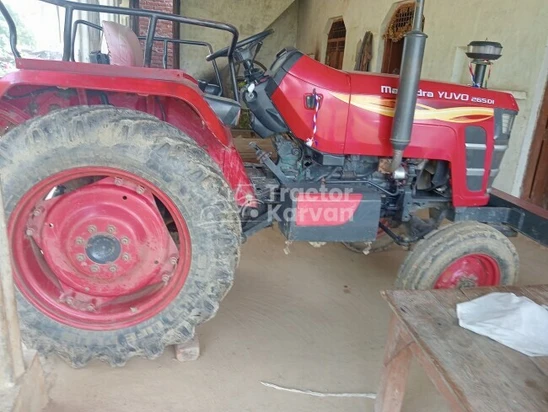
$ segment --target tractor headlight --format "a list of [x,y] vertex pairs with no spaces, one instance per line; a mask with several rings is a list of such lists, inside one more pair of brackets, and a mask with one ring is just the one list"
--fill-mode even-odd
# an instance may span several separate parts
[[515,116],[514,114],[508,113],[503,113],[502,116],[502,133],[506,135],[510,135],[513,127]]

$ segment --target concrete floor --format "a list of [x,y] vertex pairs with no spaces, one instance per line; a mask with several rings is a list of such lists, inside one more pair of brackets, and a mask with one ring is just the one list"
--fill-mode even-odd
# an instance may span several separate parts
[[[390,310],[378,294],[380,290],[391,288],[397,271],[406,253],[397,249],[369,256],[356,254],[337,244],[328,245],[316,250],[307,243],[293,244],[289,255],[283,254],[284,240],[278,231],[269,228],[252,238],[244,247],[235,286],[225,300],[217,317],[197,330],[202,346],[202,356],[197,362],[179,363],[174,360],[171,348],[157,361],[134,359],[123,369],[113,369],[104,364],[95,363],[82,370],[73,370],[57,359],[51,360],[52,378],[51,403],[46,412],[82,412],[111,411],[121,412],[180,411],[191,412],[218,411],[227,412],[262,411],[314,412],[335,411],[362,412],[373,411],[374,400],[364,399],[317,398],[263,387],[259,381],[266,381],[285,386],[332,392],[376,392],[379,379]],[[449,410],[420,368],[414,365],[410,376],[404,411],[440,412]],[[522,264],[520,284],[548,283],[548,252],[525,238],[517,238],[515,243],[520,253]]]

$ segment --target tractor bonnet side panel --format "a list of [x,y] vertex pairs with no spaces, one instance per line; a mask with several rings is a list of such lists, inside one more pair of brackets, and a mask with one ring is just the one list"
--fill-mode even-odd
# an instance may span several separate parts
[[[278,76],[278,86],[272,94],[273,102],[296,137],[305,141],[313,137],[313,147],[319,151],[333,154],[360,155],[390,157],[393,151],[390,138],[397,94],[398,76],[363,73],[347,73],[330,68],[302,54],[287,70],[283,77]],[[427,81],[421,81],[413,131],[410,144],[404,153],[404,157],[450,161],[451,167],[454,206],[479,206],[487,204],[489,197],[488,190],[497,172],[509,139],[500,136],[500,112],[517,113],[518,107],[512,96],[505,93],[453,84]],[[313,136],[314,118],[315,110],[306,107],[306,96],[316,92],[320,97],[320,107],[317,115],[316,132]]]
[[[453,193],[453,204],[458,207],[463,206],[485,206],[489,199],[488,190],[497,174],[504,152],[508,146],[508,138],[501,135],[501,113],[506,112],[515,115],[518,109],[515,101],[510,94],[460,85],[428,81],[421,81],[411,141],[404,153],[404,157],[443,160],[450,161]],[[389,157],[393,154],[390,138],[397,95],[398,77],[356,73],[351,75],[352,88],[346,138],[345,152]],[[347,96],[339,96],[343,100],[347,100]]]
[[[341,154],[345,152],[345,135],[349,107],[348,103],[351,90],[350,77],[347,73],[333,69],[295,51],[301,57],[294,63],[289,61],[276,72],[281,81],[271,96],[273,102],[294,135],[300,139],[305,141],[310,138],[314,139],[314,147],[321,151],[330,153]],[[306,104],[306,97],[315,94],[319,100],[319,109],[317,119],[317,130],[314,136],[313,131],[315,108],[309,108]],[[347,96],[347,100],[336,98],[336,92]]]

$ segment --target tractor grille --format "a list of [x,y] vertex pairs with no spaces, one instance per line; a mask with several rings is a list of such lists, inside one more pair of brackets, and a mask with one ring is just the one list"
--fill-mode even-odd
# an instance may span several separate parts
[[498,175],[504,154],[508,147],[511,133],[517,112],[507,110],[495,109],[495,132],[494,136],[495,142],[494,152],[492,158],[490,175],[488,185],[488,189],[490,189],[497,175]]
[[487,145],[487,134],[484,128],[476,126],[468,126],[466,129],[466,138],[465,142],[466,150],[466,180],[467,186],[470,191],[482,191],[483,180],[486,170],[485,171],[486,163],[485,161]]
[[511,133],[515,117],[517,112],[505,110],[495,109],[494,142],[494,150],[491,163],[489,170],[486,170],[486,159],[488,140],[487,132],[484,128],[476,126],[468,126],[466,129],[466,138],[465,142],[466,150],[466,178],[467,188],[471,191],[481,191],[483,186],[483,180],[487,171],[489,174],[488,186],[487,190],[489,191],[497,175],[498,175],[504,154],[508,147]]

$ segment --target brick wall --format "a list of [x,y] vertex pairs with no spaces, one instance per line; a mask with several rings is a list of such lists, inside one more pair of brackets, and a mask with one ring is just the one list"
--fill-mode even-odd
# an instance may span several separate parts
[[[163,12],[172,14],[174,7],[174,0],[139,0],[139,8]],[[151,67],[163,67],[163,52],[164,46],[162,42],[155,42],[153,47],[152,62]],[[156,29],[155,36],[173,38],[173,26],[171,22],[163,21],[159,21]],[[145,18],[139,18],[139,35],[146,35],[148,31],[149,19]],[[168,67],[172,69],[174,60],[173,45],[168,45]]]

